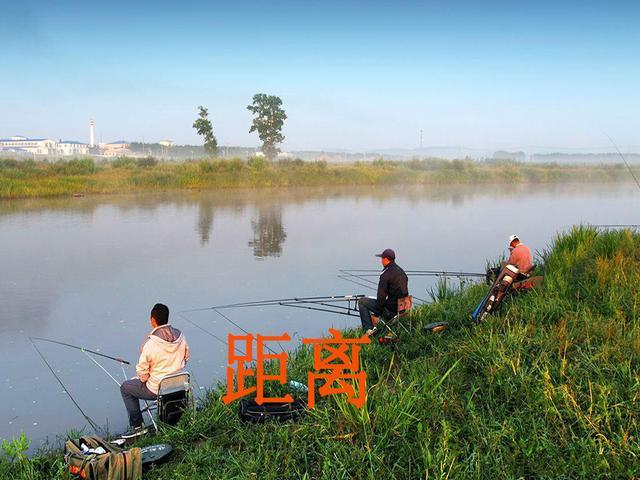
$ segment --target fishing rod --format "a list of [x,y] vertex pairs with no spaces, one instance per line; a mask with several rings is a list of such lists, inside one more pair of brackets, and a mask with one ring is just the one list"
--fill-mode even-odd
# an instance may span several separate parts
[[45,364],[51,372],[63,389],[64,393],[66,393],[80,413],[82,414],[85,419],[91,426],[94,430],[96,434],[101,435],[100,429],[94,420],[87,414],[84,411],[69,391],[60,378],[55,372],[53,368],[39,349],[34,341],[39,338],[28,337],[29,339],[35,349]]
[[129,362],[118,357],[114,357],[73,345],[66,343],[38,337],[30,337],[30,340],[38,340],[69,347],[80,350],[83,353],[97,366],[107,375],[120,387],[121,383],[101,364],[92,355],[97,355],[109,359],[117,361],[121,365],[124,381],[127,377],[124,367],[125,364],[130,365]]
[[[232,320],[227,316],[220,312],[216,309],[214,309],[215,312],[222,317],[235,326],[247,335],[251,335],[250,333],[241,326]],[[269,351],[275,355],[277,355],[277,353],[267,345],[264,345]],[[284,350],[280,344],[281,349],[284,353]]]
[[86,352],[112,360],[113,360],[122,364],[130,365],[130,362],[119,357],[115,357],[103,354],[102,353],[87,349],[83,347],[74,345],[59,341],[38,337],[28,337],[32,340],[37,340],[47,342],[64,346],[76,349],[81,351]]
[[[445,276],[468,277],[485,277],[487,273],[471,272],[441,271],[437,270],[405,270],[405,273],[409,276]],[[382,273],[378,270],[368,269],[341,269],[339,270],[342,274],[361,278],[364,277],[371,277],[378,276]]]
[[605,133],[605,134],[608,138],[623,161],[630,173],[638,187],[640,190],[640,181],[635,175],[632,168],[631,167],[622,153],[619,149],[615,142],[613,140],[609,135]]
[[[329,308],[321,308],[309,306],[307,303],[299,304],[301,303],[280,303],[279,305],[290,307],[297,308],[312,310],[337,314],[349,316],[359,316],[359,314],[353,313],[359,311],[355,308],[343,307],[336,305],[328,305],[323,303],[311,302],[308,303],[316,304],[324,306],[326,305]],[[333,308],[338,309],[344,309],[345,311],[336,310],[332,310]]]
[[[199,325],[191,320],[187,318],[183,315],[182,314],[178,314],[181,318],[197,328],[212,337],[220,342],[226,346],[229,346],[228,342],[224,340],[210,331]],[[245,352],[241,351],[240,349],[236,348],[237,352],[245,356]]]
[[[340,278],[365,287],[377,290],[377,284],[376,282],[365,277],[369,275],[360,276],[355,274],[350,270],[339,270],[340,274],[337,276]],[[358,282],[360,281],[368,283],[366,285]],[[370,271],[373,272],[373,270]]]
[[211,310],[216,311],[222,309],[236,308],[253,307],[279,305],[288,306],[295,303],[316,303],[320,304],[320,302],[327,303],[335,303],[345,301],[356,301],[365,296],[366,295],[344,295],[340,296],[326,296],[304,297],[297,297],[256,301],[236,303],[202,308],[181,311],[180,313],[187,313]]
[[[213,310],[224,319],[236,327],[240,330],[247,335],[252,335],[247,330],[227,316],[218,311],[215,307],[208,308],[189,310],[178,312],[178,315],[183,319],[189,323],[202,331],[207,334],[211,336],[223,344],[229,347],[229,343],[213,333],[189,319],[183,314],[185,313],[199,311]],[[278,354],[267,345],[263,345],[272,353],[276,355]],[[243,355],[246,353],[236,347],[235,350]],[[284,351],[281,345],[279,345],[282,351]]]
[[[103,371],[120,387],[121,383],[107,370],[94,358],[87,352],[83,351],[84,354]],[[123,368],[123,374],[126,381],[126,374],[124,371],[124,366]]]
[[[338,278],[371,290],[373,291],[377,291],[377,284],[367,279],[356,277],[355,276],[339,274],[337,276]],[[360,280],[364,281],[370,283],[362,283]]]
[[[372,280],[364,277],[371,276],[377,276],[373,274],[369,275],[358,275],[351,273],[358,270],[338,270],[343,273],[338,275],[338,279],[339,278],[375,291],[377,291],[378,284]],[[418,298],[420,297],[413,296],[413,299],[425,304],[429,303],[424,299]],[[374,272],[374,270],[366,270],[366,272]],[[359,281],[367,282],[367,284],[364,284]],[[377,275],[378,277],[380,272],[379,271]]]
[[640,224],[599,224],[595,225],[591,225],[592,227],[597,228],[640,228]]
[[[370,280],[351,275],[344,274],[340,274],[336,276],[340,279],[348,281],[352,283],[375,291],[377,288],[376,284]],[[369,283],[363,283],[358,280],[359,279]]]
[[[359,316],[356,303],[358,299],[364,297],[364,295],[350,295],[346,297],[318,297],[296,298],[295,300],[283,299],[241,303],[217,307],[210,307],[217,313],[239,328],[241,327],[217,310],[224,308],[263,307],[264,306],[281,306],[311,310],[350,316]],[[349,302],[347,306],[338,305],[336,304],[345,301]],[[352,300],[354,303],[353,307],[351,304]]]

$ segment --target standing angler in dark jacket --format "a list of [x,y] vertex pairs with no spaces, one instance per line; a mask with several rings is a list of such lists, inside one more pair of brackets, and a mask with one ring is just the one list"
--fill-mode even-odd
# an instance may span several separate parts
[[358,307],[360,314],[362,326],[368,336],[373,333],[373,324],[371,318],[372,313],[378,316],[393,317],[397,312],[397,303],[398,299],[408,296],[408,278],[403,269],[395,263],[395,252],[391,249],[386,249],[380,254],[375,255],[381,258],[381,263],[384,268],[380,276],[376,298],[365,297],[358,300]]

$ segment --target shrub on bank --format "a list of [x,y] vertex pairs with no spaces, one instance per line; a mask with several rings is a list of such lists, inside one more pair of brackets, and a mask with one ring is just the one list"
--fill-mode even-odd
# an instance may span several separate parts
[[93,159],[89,158],[84,158],[82,159],[75,159],[66,161],[64,160],[59,160],[52,165],[54,172],[63,175],[88,175],[96,172],[96,165]]
[[263,157],[253,156],[255,157],[251,157],[248,161],[248,166],[254,170],[259,171],[264,170],[268,164],[267,160]]
[[116,168],[131,169],[136,167],[137,163],[135,159],[128,157],[119,157],[114,160],[111,163],[112,168]]
[[136,163],[138,167],[144,168],[148,168],[156,166],[158,164],[158,160],[154,157],[148,156],[149,157],[145,157],[137,159]]

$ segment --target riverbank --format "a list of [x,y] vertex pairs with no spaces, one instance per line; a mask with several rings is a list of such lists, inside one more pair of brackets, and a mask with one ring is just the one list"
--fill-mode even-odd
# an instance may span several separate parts
[[494,163],[457,160],[452,161],[435,159],[395,162],[379,160],[370,163],[330,164],[323,162],[304,162],[297,160],[269,163],[260,158],[245,162],[239,159],[223,160],[206,160],[178,163],[159,163],[153,158],[135,160],[125,158],[97,164],[92,159],[85,159],[51,163],[30,161],[0,160],[0,199],[70,196],[74,195],[128,193],[151,191],[188,190],[335,185],[450,184],[489,184],[587,182],[604,182],[627,181],[630,177],[624,165],[599,166],[562,166],[551,164]]
[[[211,392],[203,409],[174,429],[168,429],[145,443],[171,442],[177,452],[170,463],[145,474],[144,479],[260,478],[271,479],[327,478],[585,478],[634,478],[640,466],[640,401],[639,366],[640,235],[629,231],[600,232],[586,228],[578,228],[556,239],[543,256],[544,285],[538,290],[512,299],[501,312],[479,327],[470,327],[468,316],[488,287],[476,283],[456,292],[443,287],[433,294],[437,302],[415,310],[411,322],[413,334],[404,336],[395,350],[375,344],[363,348],[362,361],[368,376],[368,399],[363,409],[352,408],[342,397],[329,397],[298,422],[285,424],[249,425],[239,422],[236,403],[225,407],[218,393]],[[13,465],[0,460],[0,478],[62,478],[62,457],[53,455],[20,460]],[[308,350],[300,349],[289,357],[288,379],[305,382],[313,360]],[[451,328],[444,334],[422,333],[422,324],[447,320]]]

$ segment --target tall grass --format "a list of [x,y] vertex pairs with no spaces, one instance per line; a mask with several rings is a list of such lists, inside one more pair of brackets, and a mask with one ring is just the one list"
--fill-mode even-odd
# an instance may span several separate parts
[[[393,349],[375,344],[363,348],[362,363],[368,375],[368,401],[363,409],[354,408],[341,397],[324,399],[300,421],[287,424],[245,425],[238,419],[234,405],[226,406],[220,401],[221,392],[211,391],[202,410],[146,443],[169,442],[178,450],[172,462],[147,473],[145,479],[262,478],[266,479],[501,478],[638,478],[640,447],[639,441],[640,387],[639,375],[640,341],[638,312],[640,275],[640,235],[627,230],[601,232],[579,226],[567,234],[558,236],[542,258],[543,287],[510,299],[497,314],[475,328],[468,317],[486,290],[485,284],[471,284],[455,290],[444,284],[431,293],[437,302],[415,310],[410,321],[414,330]],[[289,358],[289,378],[304,381],[313,361],[309,349],[301,348]],[[61,458],[33,459],[41,478],[55,478]],[[435,321],[449,321],[450,329],[441,335],[422,331],[422,324]],[[11,468],[7,462],[0,463],[0,478],[6,478]],[[13,478],[37,478],[22,472]]]
[[14,198],[71,195],[75,193],[110,193],[186,189],[239,188],[335,185],[367,185],[411,183],[417,184],[488,183],[544,183],[574,181],[599,182],[629,180],[628,172],[615,166],[568,166],[477,162],[469,160],[444,160],[432,159],[403,162],[379,160],[369,163],[357,162],[353,164],[328,164],[324,161],[304,162],[298,159],[270,163],[257,157],[246,162],[238,158],[226,160],[222,159],[179,163],[158,163],[156,159],[148,157],[139,159],[123,158],[97,164],[91,159],[51,162],[0,160],[0,198]]

